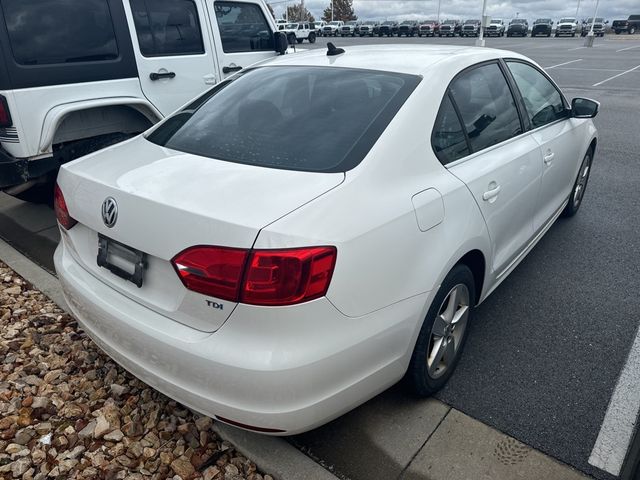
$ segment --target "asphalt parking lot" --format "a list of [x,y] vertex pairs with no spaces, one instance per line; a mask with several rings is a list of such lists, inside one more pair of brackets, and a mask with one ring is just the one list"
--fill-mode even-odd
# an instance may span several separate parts
[[[634,290],[640,283],[640,230],[638,186],[640,182],[640,36],[610,36],[595,40],[595,48],[585,48],[581,38],[487,38],[487,46],[520,52],[540,63],[570,97],[582,96],[601,101],[601,111],[595,121],[601,136],[587,193],[580,213],[571,220],[559,220],[504,284],[478,310],[463,357],[453,379],[437,397],[445,403],[533,447],[600,479],[612,477],[589,463],[619,377],[637,333],[640,298]],[[0,200],[0,235],[46,268],[51,268],[50,255],[57,239],[53,214],[47,207],[22,204],[2,196]],[[339,455],[321,453],[315,448],[349,420],[339,419],[332,424],[294,439],[295,443],[354,480],[360,479]],[[299,45],[300,49],[325,48],[327,40],[348,50],[353,45],[377,43],[417,43],[474,45],[475,39],[447,38],[337,38]],[[393,405],[401,394],[396,386],[391,394],[359,408],[359,422],[378,421],[368,411],[382,412],[393,421]],[[365,447],[380,440],[361,438],[362,448],[354,462],[373,461],[378,449]],[[613,447],[627,449],[624,441]]]

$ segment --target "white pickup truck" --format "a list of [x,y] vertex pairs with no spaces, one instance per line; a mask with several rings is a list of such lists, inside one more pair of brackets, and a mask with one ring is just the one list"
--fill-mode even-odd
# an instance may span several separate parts
[[264,0],[84,0],[75,2],[54,0],[2,0],[0,11],[0,115],[0,190],[25,200],[50,202],[53,182],[60,164],[142,132],[198,95],[243,68],[286,52],[288,46],[285,36],[279,32]]

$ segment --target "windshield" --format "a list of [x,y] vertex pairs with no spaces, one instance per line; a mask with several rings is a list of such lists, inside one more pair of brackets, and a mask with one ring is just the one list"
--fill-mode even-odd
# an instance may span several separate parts
[[338,21],[333,21],[328,24],[330,25],[340,25],[340,22]]
[[538,19],[533,23],[551,23],[551,20],[549,19]]
[[464,22],[466,23],[464,24],[475,24],[480,22],[477,20],[468,20]]
[[510,22],[513,24],[522,24],[526,23],[526,20],[522,19],[514,19]]
[[565,18],[560,20],[560,23],[575,23],[576,21],[575,19],[571,18]]
[[392,21],[386,21],[382,24],[385,25],[392,25],[395,23]]
[[[592,18],[588,18],[586,21],[586,23],[593,23],[594,21],[594,19]],[[605,20],[602,18],[597,18],[596,17],[595,22],[602,22]]]
[[450,25],[455,24],[455,21],[453,20],[446,20],[442,23],[445,24]]
[[365,25],[374,25],[377,23],[374,21],[369,21],[365,22]]
[[494,24],[501,24],[502,22],[502,20],[493,20],[489,23]]
[[349,25],[357,25],[357,22],[355,21],[350,21],[346,24]]
[[359,164],[420,81],[418,76],[398,73],[344,68],[287,66],[283,67],[265,67],[249,70],[211,90],[164,122],[146,137],[150,141],[170,149],[216,159],[257,166],[304,171],[329,172],[346,171]]

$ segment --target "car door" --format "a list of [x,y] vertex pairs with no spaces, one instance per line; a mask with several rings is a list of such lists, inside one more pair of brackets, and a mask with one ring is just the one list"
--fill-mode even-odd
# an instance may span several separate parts
[[580,132],[575,128],[575,123],[570,117],[568,107],[559,90],[548,77],[531,64],[518,60],[508,60],[506,64],[520,92],[531,127],[531,135],[540,146],[542,159],[542,169],[541,184],[534,215],[534,230],[538,231],[546,225],[560,210],[569,196],[581,161],[582,152],[578,148],[581,144]]
[[466,70],[456,77],[449,87],[449,98],[459,117],[469,155],[448,165],[449,171],[466,184],[483,215],[491,238],[493,251],[492,270],[497,277],[501,276],[529,243],[533,236],[533,214],[538,195],[541,172],[539,146],[532,136],[523,132],[524,127],[510,87],[498,62],[488,62]]
[[242,0],[225,1],[217,0],[206,0],[209,19],[219,62],[219,72],[222,78],[226,77],[257,62],[271,58],[275,55],[274,31],[273,22],[269,20],[270,14],[266,11],[262,2]]
[[215,53],[211,45],[206,27],[207,17],[200,0],[131,0],[124,2],[131,31],[136,33],[133,43],[142,91],[152,104],[164,115],[168,115],[219,80],[216,71]]

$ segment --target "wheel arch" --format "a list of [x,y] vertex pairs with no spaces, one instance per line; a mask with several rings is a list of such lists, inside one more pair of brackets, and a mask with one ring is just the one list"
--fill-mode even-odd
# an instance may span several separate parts
[[484,254],[478,249],[473,249],[468,252],[459,259],[456,263],[456,265],[461,264],[467,266],[473,274],[475,286],[475,303],[478,304],[481,298],[485,280],[486,270],[486,260]]
[[[125,127],[129,126],[131,129],[136,124],[142,125],[146,123],[148,128],[163,118],[162,114],[152,105],[148,101],[137,98],[126,98],[118,97],[83,101],[60,105],[53,108],[46,115],[43,125],[39,146],[39,153],[49,153],[55,143],[62,141],[69,141],[69,136],[74,135],[70,132],[75,128],[73,123],[78,123],[82,117],[88,116],[97,119],[96,131],[100,130],[103,133],[113,133],[123,126],[117,124],[122,121]],[[78,131],[79,139],[92,137],[89,128],[84,133]]]

